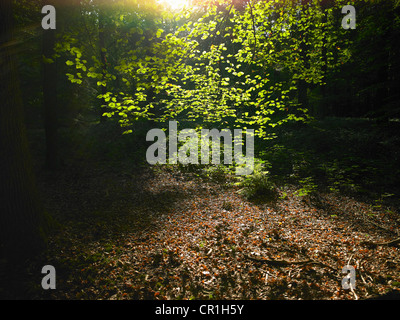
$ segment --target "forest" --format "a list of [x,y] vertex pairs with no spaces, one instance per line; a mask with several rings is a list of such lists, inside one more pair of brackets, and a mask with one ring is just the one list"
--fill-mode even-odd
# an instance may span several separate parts
[[355,300],[400,299],[400,0],[0,0],[0,300]]

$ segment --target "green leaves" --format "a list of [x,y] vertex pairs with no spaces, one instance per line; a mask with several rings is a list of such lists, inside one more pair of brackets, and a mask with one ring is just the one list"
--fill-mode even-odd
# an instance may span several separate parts
[[164,31],[163,29],[158,29],[156,32],[156,37],[159,38]]
[[[145,12],[128,13],[119,10],[117,14],[107,16],[108,27],[112,32],[103,51],[104,59],[99,59],[99,50],[95,48],[95,56],[88,40],[85,44],[73,35],[65,37],[58,47],[68,53],[71,57],[65,64],[75,71],[68,74],[69,80],[80,84],[84,78],[93,79],[94,86],[107,88],[110,93],[108,108],[119,111],[106,116],[121,117],[123,125],[133,124],[140,117],[163,121],[175,118],[207,123],[230,123],[237,126],[252,126],[260,137],[269,138],[269,128],[291,121],[304,121],[307,117],[307,105],[302,105],[298,98],[300,81],[305,82],[309,87],[322,85],[326,72],[335,66],[335,62],[349,54],[344,45],[339,43],[339,37],[335,20],[329,15],[334,9],[323,11],[319,1],[312,1],[304,6],[289,0],[253,2],[239,11],[232,5],[219,8],[211,6],[203,13],[195,13],[188,10],[182,15],[165,14],[163,22]],[[149,112],[153,108],[157,110],[157,116]]]

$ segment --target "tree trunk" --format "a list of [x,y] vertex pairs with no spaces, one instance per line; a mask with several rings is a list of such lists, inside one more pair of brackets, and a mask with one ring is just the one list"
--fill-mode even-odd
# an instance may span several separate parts
[[[105,44],[104,15],[103,11],[104,9],[102,4],[100,4],[99,13],[99,43],[100,55],[100,59],[102,70],[102,74],[103,80],[105,79],[107,72],[107,68],[106,51]],[[105,107],[107,104],[104,97],[101,100],[99,114],[100,118],[100,122],[105,122],[106,118],[102,114],[107,111]],[[101,88],[101,94],[103,95],[107,93],[107,87],[102,85]]]
[[[323,118],[326,116],[331,115],[332,111],[336,111],[332,109],[332,103],[328,97],[327,83],[328,67],[328,61],[327,40],[328,32],[324,26],[323,38],[322,41],[323,42],[322,49],[322,63],[323,61],[322,70],[322,84],[320,85],[321,93],[321,102],[319,108],[319,112],[318,117]],[[328,15],[327,10],[333,6],[334,2],[331,0],[322,0],[320,4],[322,12],[322,24],[326,25],[328,21]]]
[[[305,80],[301,79],[297,83],[298,89],[298,93],[297,98],[301,108],[305,108],[309,109],[309,105],[308,92],[309,84]],[[301,58],[304,62],[305,68],[310,68],[310,63],[307,54],[309,50],[307,43],[308,36],[307,31],[300,31],[299,36],[302,40],[300,44],[301,54],[300,53]],[[310,0],[301,0],[302,11],[299,15],[304,15],[304,10],[309,4]]]
[[47,219],[38,194],[35,184],[26,131],[23,118],[23,106],[17,76],[15,60],[13,49],[12,26],[12,0],[1,0],[0,5],[0,115],[0,226],[0,254],[9,261],[22,261],[41,248]]
[[[322,59],[323,63],[322,68],[322,82],[321,86],[322,104],[322,108],[319,110],[323,111],[322,116],[323,117],[327,114],[329,114],[331,110],[330,101],[328,101],[327,96],[327,83],[326,85],[327,77],[328,62],[327,57],[327,46],[326,48],[327,40],[327,34],[325,29],[324,32],[323,38],[322,55]],[[326,7],[322,6],[323,15],[322,19],[322,23],[325,25],[327,22],[327,18]],[[321,117],[321,114],[317,115]]]
[[[49,29],[47,30],[43,30],[42,52],[44,57],[48,59],[52,59],[53,63],[42,62],[43,76],[42,80],[43,86],[44,122],[46,143],[46,168],[52,170],[57,168],[59,163],[58,154],[58,130],[57,85],[57,67],[55,59],[54,57],[53,59],[55,43],[55,34],[56,30]],[[44,1],[43,4],[49,4],[54,5],[53,1]]]

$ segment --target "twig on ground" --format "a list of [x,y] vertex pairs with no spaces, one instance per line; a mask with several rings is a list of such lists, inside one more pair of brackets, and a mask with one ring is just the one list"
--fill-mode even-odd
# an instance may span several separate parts
[[389,246],[393,246],[399,244],[400,242],[400,238],[398,238],[393,240],[385,242],[379,242],[365,241],[361,242],[362,245],[366,245],[374,247],[381,246],[385,246],[385,245]]
[[337,270],[329,265],[326,264],[321,262],[309,259],[307,260],[299,260],[301,261],[295,260],[294,261],[282,259],[278,260],[272,259],[257,258],[251,257],[245,254],[243,256],[247,259],[257,262],[262,263],[268,264],[274,266],[282,266],[299,265],[314,264],[326,267],[332,270],[337,271]]
[[355,298],[355,300],[358,300],[358,297],[353,288],[352,284],[350,282],[350,289],[353,294]]

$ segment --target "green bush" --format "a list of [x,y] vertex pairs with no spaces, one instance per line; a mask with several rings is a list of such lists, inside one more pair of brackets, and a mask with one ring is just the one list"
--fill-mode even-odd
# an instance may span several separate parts
[[242,176],[238,177],[238,181],[235,185],[240,187],[239,193],[247,199],[249,200],[256,199],[266,199],[271,200],[277,197],[277,192],[275,186],[271,180],[270,180],[268,168],[270,164],[257,159],[256,158],[254,165],[254,170],[252,174],[246,176]]
[[232,173],[229,166],[225,166],[225,165],[220,164],[218,165],[213,165],[206,167],[203,171],[203,176],[204,176],[209,180],[217,182],[222,183],[226,182],[232,174]]
[[301,185],[301,188],[295,192],[295,195],[302,197],[304,196],[308,196],[313,194],[317,191],[318,187],[314,181],[315,180],[311,177],[308,177],[304,178],[299,180],[299,181]]

